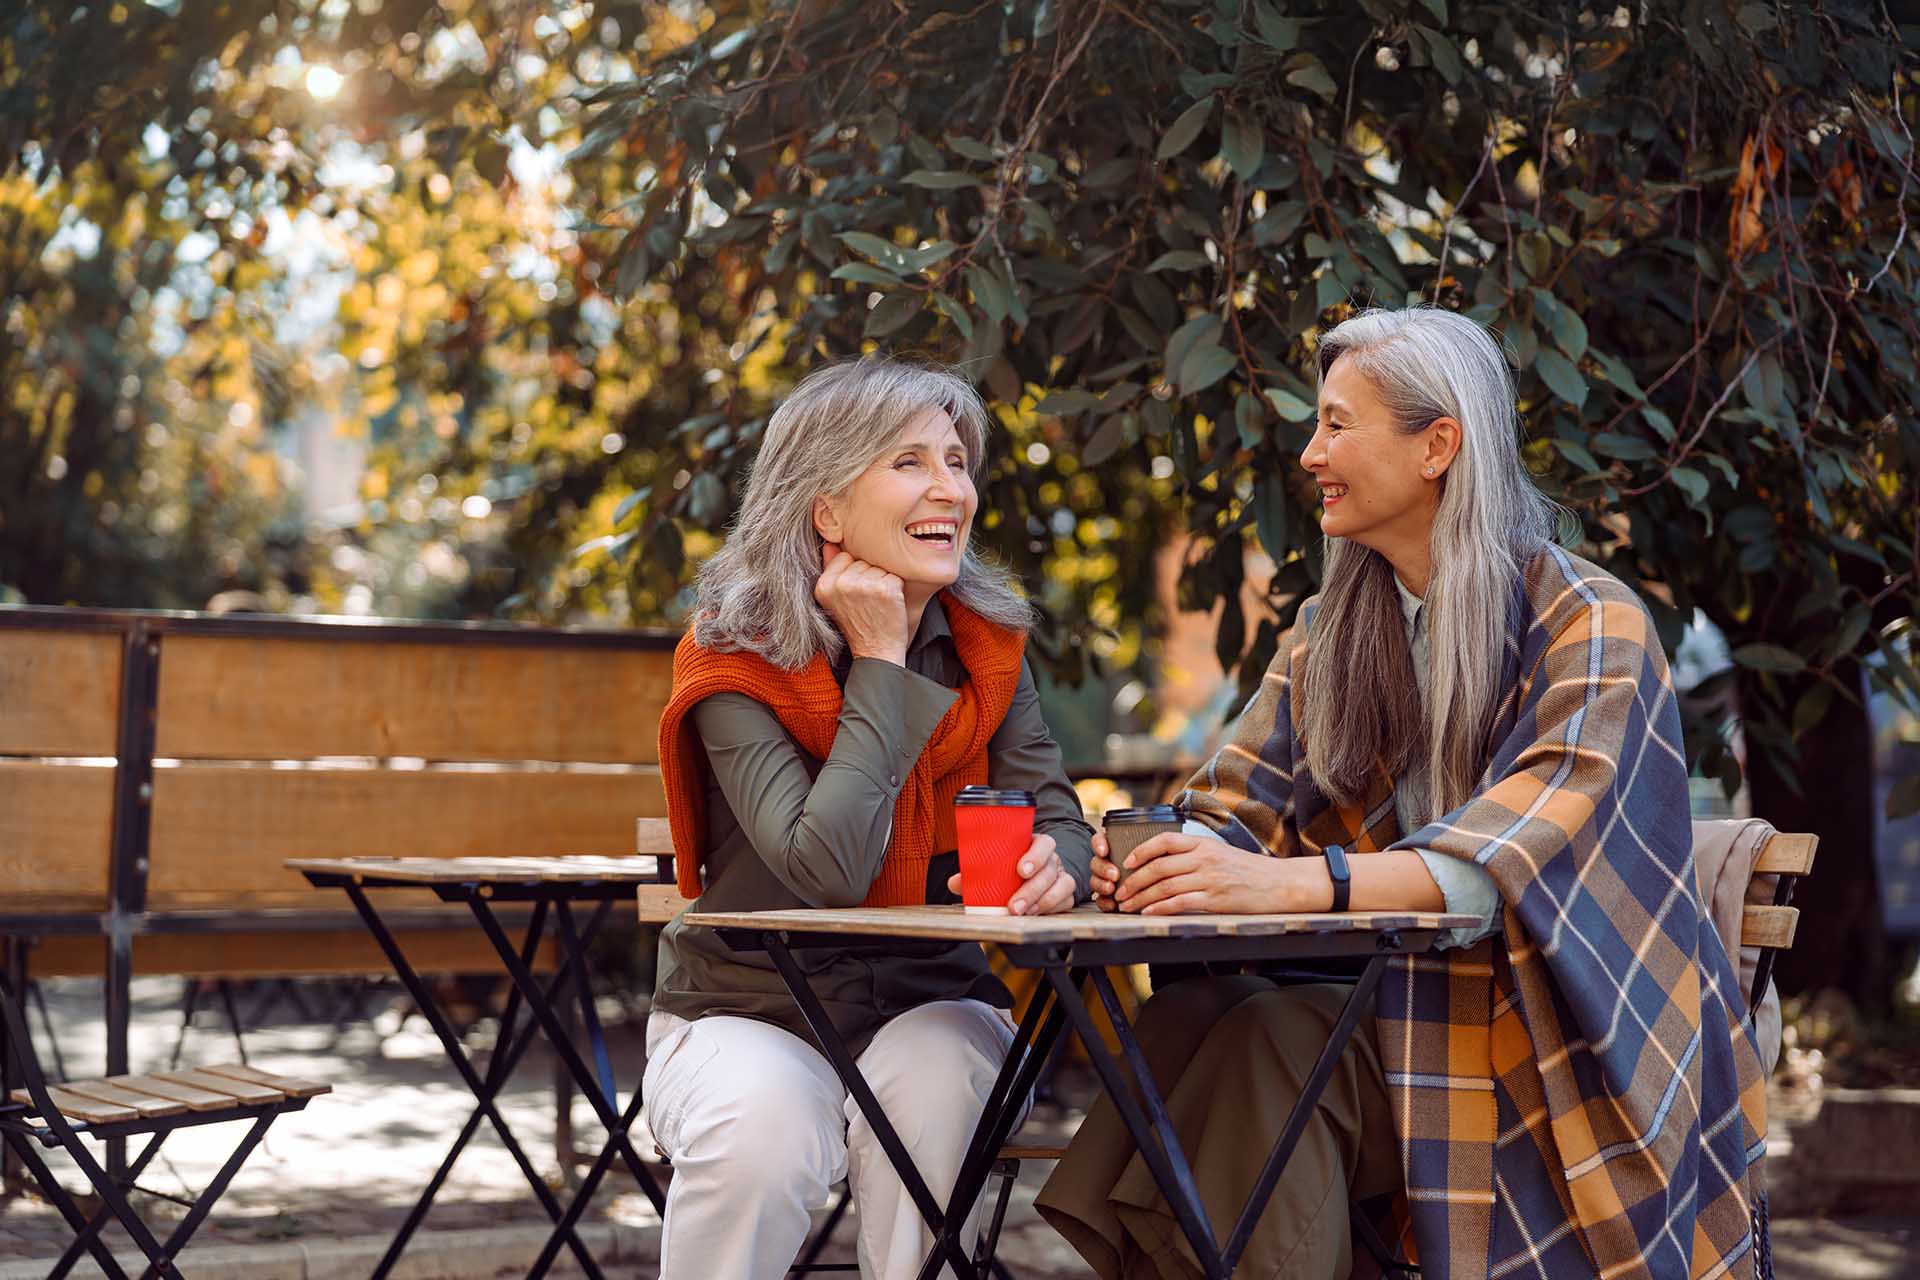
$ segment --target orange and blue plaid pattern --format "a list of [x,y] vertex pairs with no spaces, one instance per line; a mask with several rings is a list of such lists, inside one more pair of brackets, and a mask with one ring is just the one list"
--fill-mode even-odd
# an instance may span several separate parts
[[1425,1277],[1750,1276],[1754,1270],[1750,1214],[1765,1144],[1764,1076],[1747,1031],[1737,977],[1694,887],[1685,756],[1667,665],[1647,611],[1630,589],[1592,564],[1550,546],[1527,565],[1512,600],[1503,684],[1481,784],[1470,801],[1412,834],[1399,832],[1384,769],[1361,805],[1334,806],[1314,787],[1294,725],[1314,604],[1309,601],[1228,742],[1191,782],[1186,801],[1227,839],[1257,853],[1315,856],[1335,842],[1359,854],[1391,848],[1434,850],[1482,864],[1501,890],[1504,933],[1463,949],[1396,960],[1377,1001],[1377,1030],[1400,1142],[1412,1239]]

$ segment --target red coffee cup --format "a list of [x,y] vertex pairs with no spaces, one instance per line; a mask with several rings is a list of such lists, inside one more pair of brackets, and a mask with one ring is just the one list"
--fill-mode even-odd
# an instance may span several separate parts
[[982,786],[963,787],[954,800],[963,905],[966,913],[1009,914],[1008,903],[1023,882],[1018,863],[1032,843],[1036,800],[1031,790],[998,790]]

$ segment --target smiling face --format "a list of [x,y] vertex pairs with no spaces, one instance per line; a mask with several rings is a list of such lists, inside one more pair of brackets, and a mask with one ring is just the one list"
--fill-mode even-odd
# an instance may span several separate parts
[[1416,432],[1404,433],[1372,383],[1349,356],[1336,360],[1321,381],[1316,429],[1301,457],[1302,466],[1314,476],[1322,496],[1322,532],[1329,536],[1343,537],[1386,555],[1398,567],[1408,551],[1424,556],[1441,491],[1440,481],[1457,452],[1461,430],[1452,418],[1441,418]]
[[816,500],[813,520],[819,534],[854,557],[899,576],[906,586],[909,600],[923,600],[957,580],[978,502],[965,446],[950,416],[940,409],[930,409],[915,418],[840,496]]

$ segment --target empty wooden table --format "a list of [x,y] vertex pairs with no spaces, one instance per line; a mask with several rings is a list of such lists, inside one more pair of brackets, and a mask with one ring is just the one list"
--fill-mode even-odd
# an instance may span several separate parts
[[[629,1141],[628,1132],[642,1105],[637,1081],[625,1111],[619,1108],[610,1059],[590,992],[585,950],[614,903],[632,900],[638,885],[655,880],[655,859],[635,857],[470,857],[294,859],[284,865],[303,874],[317,888],[343,888],[475,1097],[476,1108],[375,1270],[376,1280],[389,1274],[482,1118],[490,1121],[556,1227],[528,1276],[543,1276],[562,1247],[570,1248],[589,1278],[603,1275],[575,1229],[578,1219],[615,1159],[622,1159],[656,1209],[664,1210],[663,1194]],[[427,985],[409,963],[373,901],[373,891],[426,889],[445,902],[466,904],[513,982],[495,1049],[483,1075],[475,1067]],[[608,1140],[564,1210],[523,1151],[495,1104],[495,1098],[537,1033],[543,1034],[608,1131]],[[596,1060],[591,1068],[572,1043],[555,1000],[575,998]],[[560,966],[544,987],[531,969],[551,921],[560,951]],[[492,908],[499,903],[531,904],[524,936],[516,944]],[[528,1027],[515,1028],[522,1002],[533,1018]],[[575,906],[594,907],[584,924],[575,919]]]
[[[1055,1039],[1067,1023],[1074,1028],[1209,1278],[1228,1279],[1360,1017],[1367,1012],[1390,957],[1427,950],[1444,930],[1476,924],[1474,917],[1438,913],[1362,912],[1312,914],[1143,916],[1102,913],[1090,907],[1050,916],[976,916],[954,906],[685,913],[686,924],[714,928],[735,949],[767,951],[841,1080],[867,1118],[936,1239],[921,1275],[930,1278],[944,1261],[962,1277],[979,1277],[983,1270],[966,1252],[958,1233]],[[1207,1221],[1192,1174],[1105,967],[1161,962],[1281,962],[1334,957],[1366,958],[1366,964],[1314,1070],[1224,1246]],[[936,941],[994,942],[1014,965],[1042,971],[1049,987],[1030,1004],[971,1142],[949,1201],[944,1207],[934,1197],[804,976],[793,950],[823,946],[883,951],[910,942]],[[1120,1060],[1107,1049],[1080,990],[1091,979],[1122,1046]]]

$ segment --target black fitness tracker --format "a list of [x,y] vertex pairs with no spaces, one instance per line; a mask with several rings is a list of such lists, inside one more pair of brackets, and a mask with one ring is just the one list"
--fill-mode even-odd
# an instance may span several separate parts
[[1351,886],[1351,871],[1346,852],[1338,843],[1325,846],[1324,855],[1333,886],[1332,912],[1343,912],[1348,910]]

